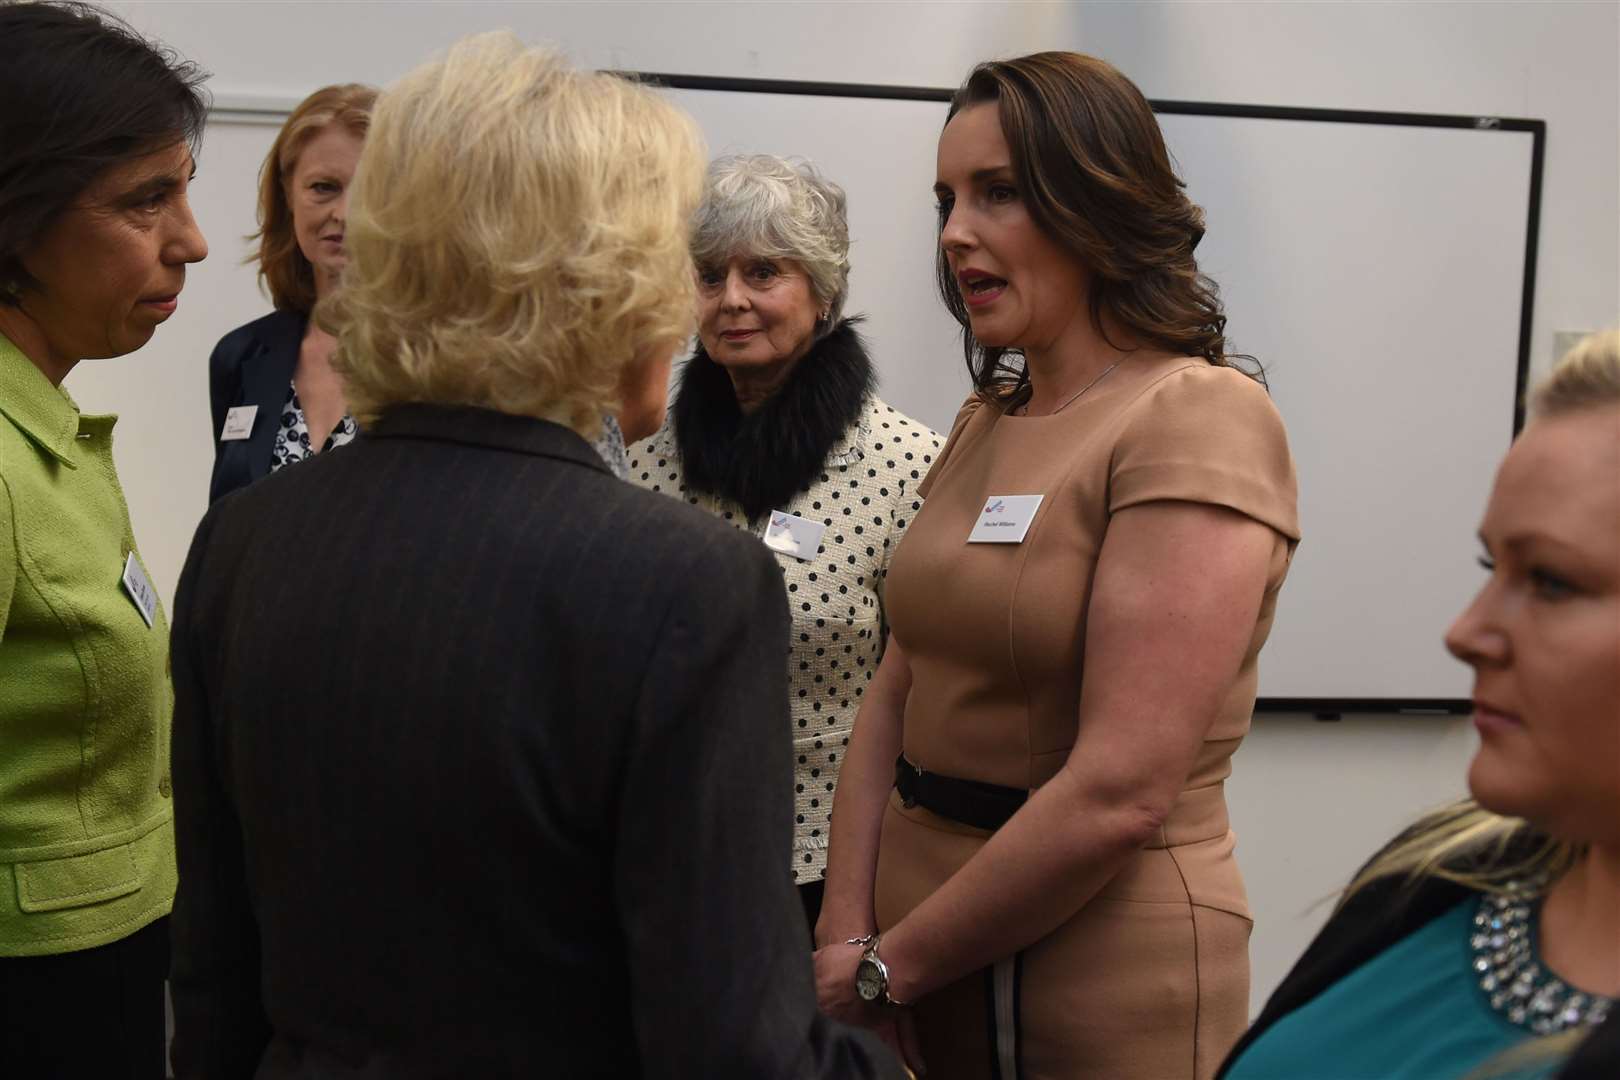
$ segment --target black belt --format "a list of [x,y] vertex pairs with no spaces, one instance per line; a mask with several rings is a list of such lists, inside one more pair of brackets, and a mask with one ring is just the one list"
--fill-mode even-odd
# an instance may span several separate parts
[[999,829],[1023,804],[1030,794],[1026,790],[947,776],[918,769],[902,755],[896,761],[895,786],[905,806],[920,805],[938,815],[963,824],[990,830]]

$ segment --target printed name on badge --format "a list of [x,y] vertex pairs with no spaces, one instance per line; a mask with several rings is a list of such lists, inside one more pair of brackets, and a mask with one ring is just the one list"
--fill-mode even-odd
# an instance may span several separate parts
[[228,410],[220,435],[220,441],[235,441],[248,439],[252,430],[258,409],[258,405],[237,406]]
[[1033,520],[1044,495],[1022,495],[990,496],[985,502],[975,525],[968,538],[968,543],[1021,543]]
[[772,511],[763,539],[768,548],[801,560],[809,560],[817,554],[822,536],[826,527],[824,523],[815,522],[783,511]]
[[133,552],[127,556],[122,578],[123,585],[134,604],[149,628],[153,627],[158,606],[158,598],[145,572]]

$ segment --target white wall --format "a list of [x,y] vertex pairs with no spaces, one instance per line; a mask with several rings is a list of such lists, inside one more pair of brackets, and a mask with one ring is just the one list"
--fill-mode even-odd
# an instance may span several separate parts
[[[1615,59],[1620,40],[1620,9],[1611,3],[780,3],[456,4],[135,2],[109,4],[215,73],[213,90],[225,103],[261,95],[284,100],[336,80],[386,82],[462,33],[510,25],[529,39],[561,41],[583,64],[700,74],[952,86],[978,58],[1070,47],[1109,58],[1155,97],[1265,104],[1538,117],[1549,122],[1533,356],[1538,368],[1549,360],[1553,332],[1612,325],[1620,309],[1620,94]],[[1237,759],[1231,802],[1258,922],[1254,942],[1256,1005],[1265,998],[1326,912],[1313,904],[1333,891],[1368,853],[1420,809],[1458,793],[1474,740],[1465,720],[1363,716],[1328,725],[1303,717],[1263,716]],[[162,357],[161,334],[141,358],[83,366],[68,384],[85,405],[122,410],[121,442],[166,439],[175,429],[206,429],[205,357]],[[177,453],[173,471],[161,477],[125,475],[138,534],[197,518],[208,467]],[[236,237],[213,236],[214,260],[240,257]],[[178,561],[152,567],[161,589],[171,591]]]

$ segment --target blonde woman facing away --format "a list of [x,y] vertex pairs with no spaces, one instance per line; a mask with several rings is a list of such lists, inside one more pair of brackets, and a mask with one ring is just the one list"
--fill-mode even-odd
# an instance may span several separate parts
[[175,1074],[183,1079],[322,1077],[875,1077],[901,1073],[874,1040],[818,1016],[799,910],[780,861],[789,838],[789,740],[756,718],[785,710],[787,623],[776,564],[757,543],[690,507],[618,481],[590,445],[610,414],[641,436],[660,424],[671,356],[690,331],[693,294],[685,226],[701,192],[702,152],[694,123],[652,92],[612,76],[572,71],[552,54],[498,33],[465,40],[382,95],[356,175],[343,285],[329,311],[349,403],[363,431],[344,451],[272,475],[210,509],[193,545],[176,599],[174,763],[181,886],[175,908]]
[[1384,1080],[1447,1080],[1491,1077],[1614,1080],[1620,1070],[1620,759],[1620,332],[1590,337],[1558,365],[1532,398],[1532,420],[1502,462],[1479,532],[1487,582],[1445,636],[1449,651],[1474,669],[1474,721],[1481,743],[1467,775],[1472,798],[1422,819],[1360,870],[1331,919],[1277,991],[1221,1072],[1225,1080],[1374,1077]]

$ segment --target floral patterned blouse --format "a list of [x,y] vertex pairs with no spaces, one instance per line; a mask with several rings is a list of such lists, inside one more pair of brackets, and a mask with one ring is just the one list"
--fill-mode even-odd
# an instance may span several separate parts
[[[274,444],[271,467],[272,472],[314,456],[308,430],[295,385],[290,382],[288,398],[282,412],[280,425]],[[359,431],[353,417],[345,414],[332,431],[321,448],[322,453],[350,442]]]

